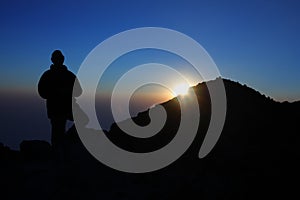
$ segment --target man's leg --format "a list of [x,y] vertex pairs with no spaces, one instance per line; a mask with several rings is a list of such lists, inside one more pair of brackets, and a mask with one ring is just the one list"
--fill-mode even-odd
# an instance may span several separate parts
[[60,146],[61,146],[63,141],[65,132],[66,124],[66,119],[62,119],[58,118],[59,119],[51,119],[52,131],[51,140],[52,146],[55,150],[56,149]]

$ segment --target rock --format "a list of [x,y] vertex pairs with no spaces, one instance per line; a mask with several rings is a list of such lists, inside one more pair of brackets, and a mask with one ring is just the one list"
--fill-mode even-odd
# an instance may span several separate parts
[[20,145],[20,151],[25,160],[47,160],[51,158],[52,150],[51,146],[48,142],[39,140],[24,140]]

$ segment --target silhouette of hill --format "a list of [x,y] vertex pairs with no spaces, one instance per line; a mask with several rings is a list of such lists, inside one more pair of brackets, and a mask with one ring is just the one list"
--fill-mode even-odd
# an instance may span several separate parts
[[[299,137],[299,126],[300,102],[277,102],[253,89],[239,83],[224,79],[227,98],[227,111],[225,125],[219,140],[211,152],[203,159],[198,159],[198,153],[210,121],[210,97],[208,92],[207,85],[216,83],[216,81],[201,83],[191,88],[197,95],[200,108],[200,117],[199,128],[195,139],[189,149],[176,161],[167,167],[158,171],[142,174],[129,174],[110,169],[93,158],[82,145],[74,126],[69,129],[66,136],[63,160],[57,161],[51,153],[49,144],[43,141],[24,141],[21,145],[20,152],[14,151],[0,144],[1,174],[2,179],[0,187],[4,190],[4,194],[17,199],[21,198],[42,199],[40,198],[59,199],[71,198],[76,199],[178,199],[186,198],[209,199],[248,199],[297,198],[297,182],[299,175],[300,144]],[[166,109],[168,118],[165,125],[159,133],[149,138],[141,139],[130,136],[121,131],[116,123],[112,125],[110,131],[104,133],[109,139],[120,147],[135,152],[146,152],[158,149],[169,143],[176,134],[180,120],[180,109],[177,97],[160,105]],[[149,123],[150,119],[147,110],[132,118],[136,123],[143,126]]]

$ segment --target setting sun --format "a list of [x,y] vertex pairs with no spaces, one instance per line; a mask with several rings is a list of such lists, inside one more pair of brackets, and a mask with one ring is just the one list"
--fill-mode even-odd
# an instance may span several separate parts
[[182,84],[176,86],[176,88],[175,86],[173,90],[174,96],[182,95],[186,95],[188,92],[188,90],[190,86],[188,84],[184,83]]

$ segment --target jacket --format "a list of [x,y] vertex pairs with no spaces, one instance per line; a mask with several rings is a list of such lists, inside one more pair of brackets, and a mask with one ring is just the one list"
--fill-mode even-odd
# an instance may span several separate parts
[[[38,91],[40,96],[46,100],[47,114],[49,119],[57,118],[73,120],[72,111],[72,103],[75,99],[74,97],[81,96],[82,90],[78,81],[75,82],[76,76],[63,65],[51,65],[49,70],[43,73],[39,81],[38,86]],[[73,94],[73,87],[76,83],[76,89]]]

